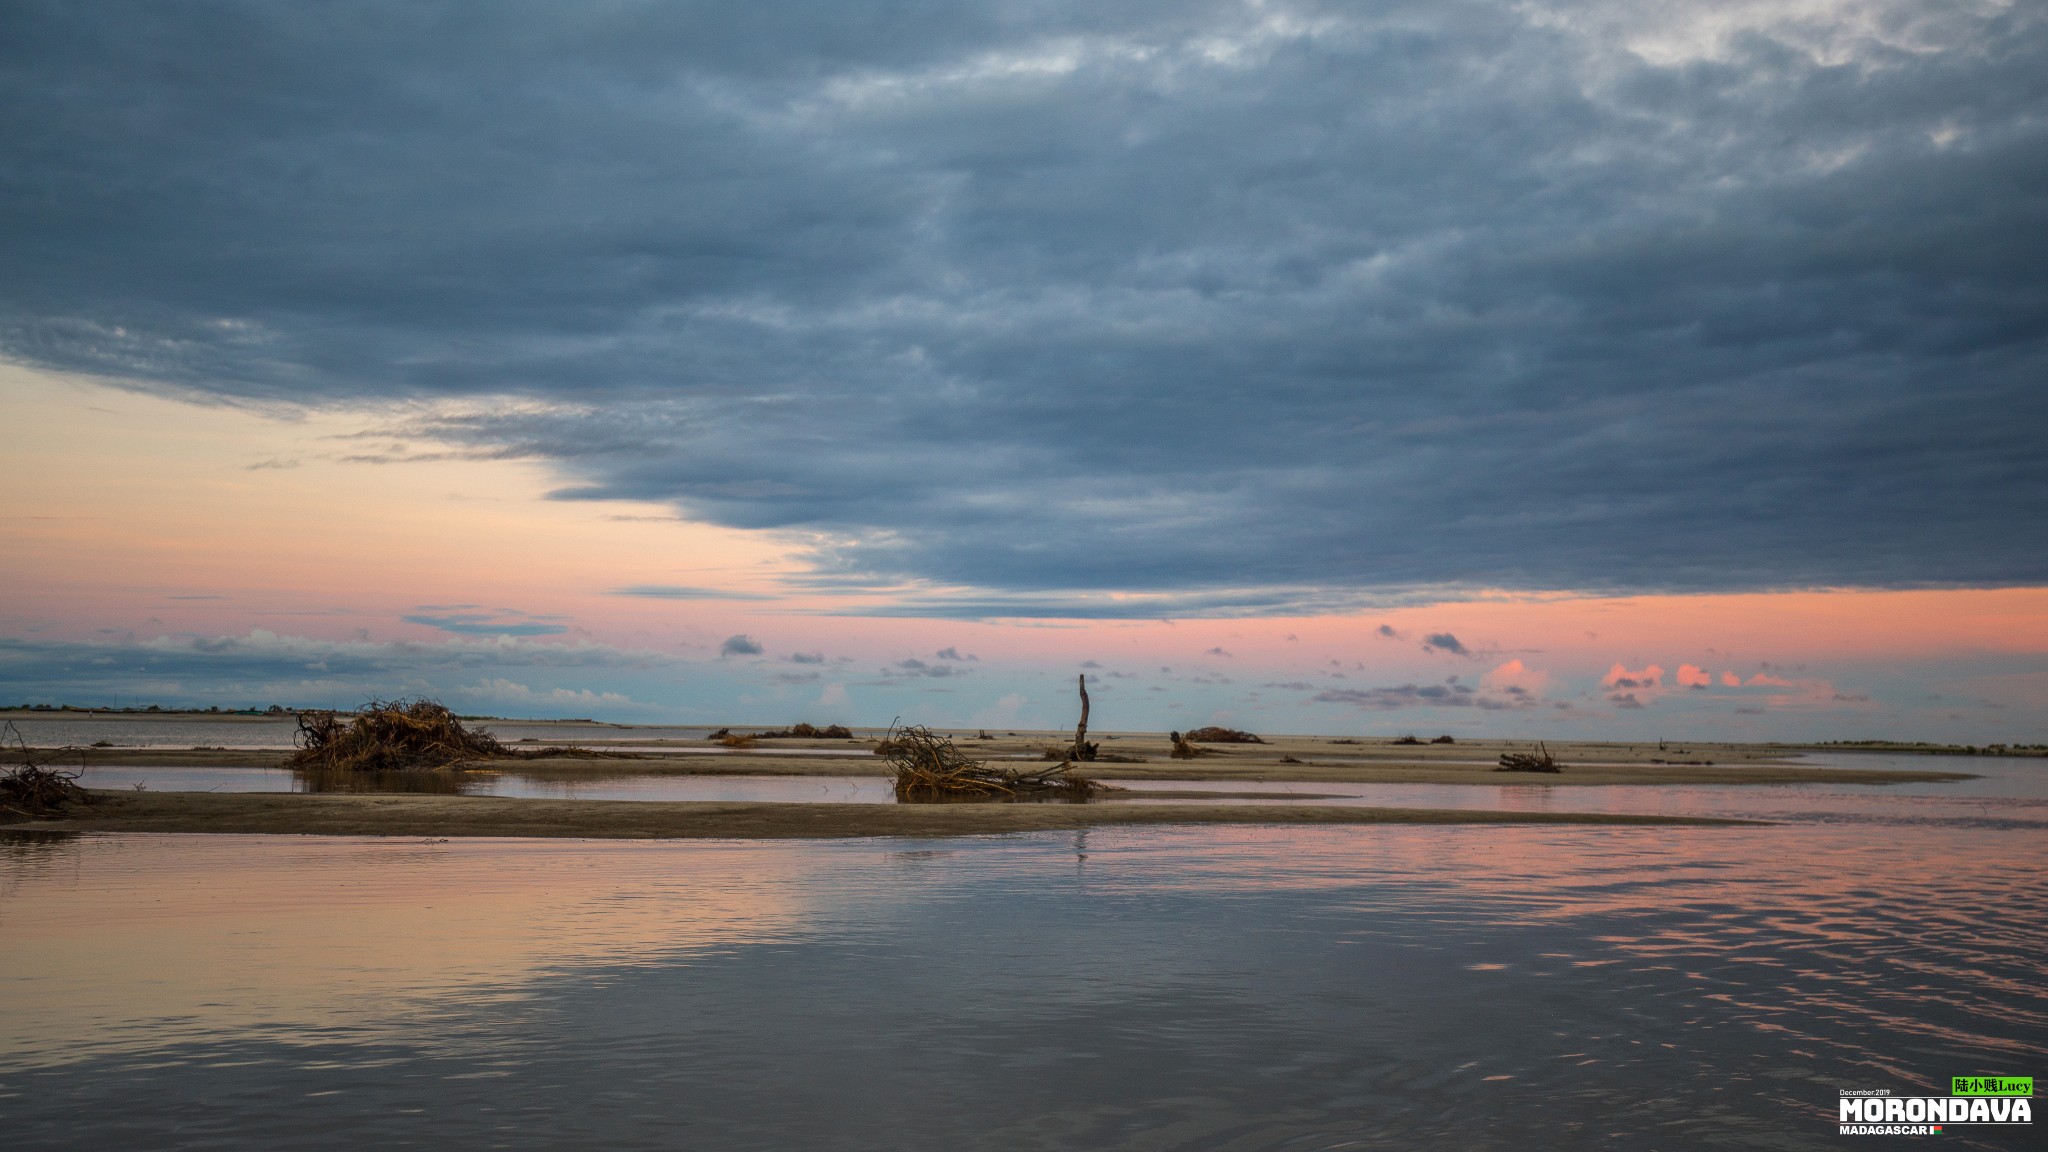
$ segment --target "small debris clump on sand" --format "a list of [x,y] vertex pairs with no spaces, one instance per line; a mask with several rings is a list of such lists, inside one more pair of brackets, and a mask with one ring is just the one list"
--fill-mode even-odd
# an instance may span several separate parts
[[13,736],[20,749],[22,764],[0,774],[0,816],[18,816],[34,819],[56,816],[69,804],[91,803],[91,796],[76,782],[78,774],[49,768],[35,762],[25,741],[12,722],[7,722],[5,732]]
[[994,766],[966,757],[949,740],[920,725],[892,730],[876,751],[889,758],[895,771],[895,793],[900,802],[991,801],[1025,799],[1055,799],[1084,800],[1110,786],[1068,774],[1069,762],[1032,772]]
[[1554,759],[1543,743],[1539,741],[1537,753],[1506,752],[1502,754],[1496,771],[1508,772],[1560,773],[1564,766]]
[[[1097,749],[1089,758],[1092,763],[1147,763],[1147,759],[1141,756],[1101,752]],[[1073,759],[1073,749],[1068,746],[1055,746],[1045,748],[1041,753],[1039,759],[1046,761],[1069,761]],[[1088,748],[1096,749],[1100,746],[1091,743]]]

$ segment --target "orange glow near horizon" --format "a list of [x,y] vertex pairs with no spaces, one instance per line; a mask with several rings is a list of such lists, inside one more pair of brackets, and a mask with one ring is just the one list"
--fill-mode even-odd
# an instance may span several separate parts
[[[1616,661],[1661,659],[1709,668],[1718,652],[1754,658],[1919,656],[1948,651],[2048,653],[2048,589],[1834,590],[1631,596],[1490,592],[1423,606],[1320,617],[971,623],[833,615],[849,602],[791,590],[777,580],[804,572],[789,540],[680,519],[664,506],[547,500],[559,480],[539,461],[458,459],[427,450],[406,464],[364,464],[346,458],[400,446],[361,438],[374,414],[277,412],[199,405],[4,369],[9,404],[26,442],[0,464],[8,488],[6,578],[14,629],[30,618],[78,636],[115,623],[123,629],[236,634],[275,616],[313,618],[344,610],[356,625],[386,622],[421,605],[472,604],[575,619],[575,634],[618,642],[658,639],[662,621],[704,617],[762,627],[796,615],[805,634],[842,645],[887,630],[914,650],[966,631],[1019,657],[1059,659],[1077,646],[1170,656],[1236,643],[1232,656],[1291,657],[1289,634],[1359,656],[1385,648],[1382,625],[1402,633],[1451,632],[1479,651],[1612,652]],[[615,587],[653,584],[731,591],[740,599],[666,601],[610,594]]]
[[[964,620],[861,615],[888,595],[832,596],[804,589],[803,538],[688,521],[661,504],[549,500],[564,478],[545,461],[471,458],[380,434],[393,410],[310,411],[202,405],[0,366],[0,388],[19,438],[0,463],[7,504],[0,512],[0,636],[70,641],[271,635],[340,642],[445,641],[505,627],[538,643],[594,643],[686,660],[714,660],[726,637],[750,636],[765,663],[818,652],[866,668],[957,650],[978,674],[995,665],[1155,673],[1166,668],[1241,692],[1281,688],[1314,673],[1384,685],[1460,682],[1535,700],[1562,677],[1668,697],[1782,685],[1782,699],[1856,704],[1863,696],[1835,686],[1847,674],[1887,677],[1895,666],[1991,661],[1978,674],[2009,707],[2048,703],[2048,675],[2010,662],[2048,653],[2048,588],[1917,590],[1836,589],[1684,595],[1468,592],[1433,603],[1339,615],[1158,620]],[[678,588],[673,598],[617,595],[630,586]],[[1448,632],[1464,651],[1423,647]]]

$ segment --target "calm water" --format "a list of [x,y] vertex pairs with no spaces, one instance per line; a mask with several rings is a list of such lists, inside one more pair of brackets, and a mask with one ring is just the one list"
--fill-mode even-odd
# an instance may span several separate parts
[[[97,836],[0,842],[0,1126],[9,1148],[507,1148],[1146,1149],[1839,1147],[1831,1120],[1839,1086],[1922,1090],[1971,1071],[2040,1075],[2048,1062],[2048,841],[2040,829],[2041,761],[1971,761],[1991,779],[1905,789],[1508,789],[1506,795],[1562,808],[1614,803],[1774,809],[1795,822],[1769,828],[1487,828],[1129,829],[968,840],[801,843],[418,842],[280,837]],[[1950,1128],[1948,1147],[2039,1147],[2033,1132]]]

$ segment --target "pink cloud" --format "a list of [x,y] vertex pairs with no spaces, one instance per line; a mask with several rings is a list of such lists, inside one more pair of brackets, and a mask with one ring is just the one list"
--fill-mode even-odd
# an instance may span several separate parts
[[1681,664],[1676,675],[1676,681],[1681,687],[1692,688],[1705,688],[1712,684],[1713,678],[1709,673],[1692,664]]
[[1501,664],[1481,677],[1481,686],[1490,691],[1519,698],[1529,699],[1542,696],[1549,680],[1549,672],[1528,667],[1518,657]]
[[1742,683],[1741,677],[1737,674],[1733,672],[1723,672],[1721,675],[1721,682],[1724,686],[1731,687],[1740,687]]
[[1628,670],[1623,664],[1616,662],[1602,680],[1603,687],[1629,689],[1655,689],[1660,687],[1664,672],[1660,665],[1651,664],[1639,671]]

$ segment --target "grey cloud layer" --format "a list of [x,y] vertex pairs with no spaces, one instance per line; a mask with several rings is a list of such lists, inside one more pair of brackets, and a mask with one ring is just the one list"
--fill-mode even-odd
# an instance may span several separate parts
[[[445,684],[450,677],[519,670],[530,673],[558,672],[577,676],[671,668],[678,663],[672,656],[589,644],[540,643],[513,638],[448,640],[436,643],[315,640],[256,631],[243,636],[159,638],[143,642],[91,643],[0,638],[0,702],[60,698],[75,691],[77,703],[109,703],[134,692],[166,702],[239,693],[291,695],[295,691],[354,693],[357,699],[391,691],[395,682],[415,691],[429,680]],[[324,698],[316,696],[301,702],[320,703]]]
[[992,594],[910,609],[956,616],[1008,604],[1082,604],[1091,590],[1146,588],[1225,610],[1293,609],[1317,591],[1445,584],[1659,590],[2048,581],[2048,99],[2048,27],[2036,5],[1862,3],[1729,32],[1688,5],[1302,4],[1000,4],[899,6],[8,4],[0,75],[0,350],[16,359],[173,388],[288,401],[428,400],[398,431],[442,449],[555,460],[567,498],[654,498],[724,524],[811,533],[821,581],[963,584]]

